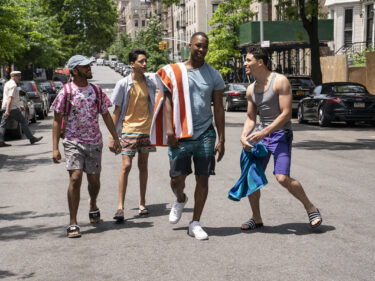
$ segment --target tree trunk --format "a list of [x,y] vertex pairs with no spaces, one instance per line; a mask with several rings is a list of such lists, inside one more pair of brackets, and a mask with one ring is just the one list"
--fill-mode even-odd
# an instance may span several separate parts
[[322,75],[320,61],[320,51],[318,33],[318,17],[319,1],[313,1],[314,5],[314,12],[312,12],[311,20],[307,20],[304,8],[305,8],[305,4],[304,0],[299,0],[300,12],[300,16],[302,20],[303,25],[308,34],[309,38],[311,54],[311,65],[312,79],[316,85],[320,85],[322,82]]
[[308,31],[311,53],[311,64],[312,78],[313,80],[316,85],[320,85],[322,82],[322,76],[320,60],[320,51],[318,33],[318,29],[317,20],[316,23],[311,23],[311,29],[306,31]]

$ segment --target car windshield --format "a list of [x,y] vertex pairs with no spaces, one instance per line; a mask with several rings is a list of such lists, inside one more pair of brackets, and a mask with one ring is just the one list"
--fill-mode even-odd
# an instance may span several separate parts
[[25,90],[23,91],[30,92],[34,92],[35,90],[35,89],[32,84],[31,82],[21,82],[20,85],[21,83],[21,87]]
[[50,83],[48,82],[42,82],[38,84],[40,85],[39,86],[44,89],[49,88],[51,88],[52,87]]
[[246,91],[246,87],[243,85],[238,84],[234,84],[232,85],[233,89],[233,90],[238,91]]
[[311,79],[307,78],[289,78],[289,80],[292,86],[297,86],[295,85],[301,86],[314,87],[314,85]]
[[56,88],[57,87],[63,87],[63,83],[60,81],[53,81],[53,82]]
[[333,85],[330,90],[332,93],[337,94],[365,94],[367,93],[366,88],[360,85]]

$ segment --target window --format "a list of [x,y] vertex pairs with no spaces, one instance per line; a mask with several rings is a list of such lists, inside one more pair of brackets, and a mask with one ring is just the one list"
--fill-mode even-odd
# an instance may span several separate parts
[[212,12],[214,13],[218,8],[219,4],[212,4]]
[[344,45],[351,45],[352,43],[352,36],[353,32],[352,28],[353,24],[353,9],[351,8],[349,9],[345,9],[344,29]]
[[142,20],[142,27],[145,27],[145,20]]
[[137,27],[138,27],[138,20],[135,20],[134,22],[134,26]]

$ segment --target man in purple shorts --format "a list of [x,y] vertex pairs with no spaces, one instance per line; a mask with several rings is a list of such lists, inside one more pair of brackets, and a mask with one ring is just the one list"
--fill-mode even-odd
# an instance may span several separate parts
[[[244,66],[247,75],[251,75],[255,78],[255,82],[248,87],[246,94],[248,101],[247,117],[245,121],[242,134],[240,140],[245,150],[249,152],[253,145],[261,141],[267,148],[269,152],[267,156],[259,159],[265,170],[272,154],[274,158],[274,173],[278,182],[284,187],[303,204],[308,215],[311,227],[315,228],[321,225],[322,219],[318,209],[309,201],[300,182],[290,177],[291,153],[293,136],[293,132],[291,126],[292,104],[292,94],[291,87],[287,78],[283,75],[271,72],[267,67],[268,60],[269,60],[267,51],[263,48],[256,46],[247,49],[247,54]],[[241,230],[252,230],[263,226],[260,210],[260,189],[249,196],[253,216],[241,226]],[[254,132],[258,110],[260,118],[260,123],[256,131]]]

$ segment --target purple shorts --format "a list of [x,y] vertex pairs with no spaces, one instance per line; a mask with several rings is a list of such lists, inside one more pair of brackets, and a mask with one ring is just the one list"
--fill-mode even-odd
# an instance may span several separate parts
[[272,153],[274,160],[274,170],[273,174],[290,175],[291,157],[291,153],[293,136],[293,130],[278,130],[274,132],[269,136],[271,137],[267,136],[261,142],[267,147],[268,151],[268,155],[264,157],[260,157],[258,158],[264,170],[266,170],[267,165],[270,159]]

